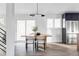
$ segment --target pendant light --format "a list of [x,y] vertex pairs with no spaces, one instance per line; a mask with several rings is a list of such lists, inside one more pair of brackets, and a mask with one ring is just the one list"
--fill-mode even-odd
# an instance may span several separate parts
[[37,7],[36,14],[31,14],[29,15],[33,17],[34,16],[40,15],[42,17],[46,16],[43,14],[38,13],[38,4],[37,2],[36,7]]

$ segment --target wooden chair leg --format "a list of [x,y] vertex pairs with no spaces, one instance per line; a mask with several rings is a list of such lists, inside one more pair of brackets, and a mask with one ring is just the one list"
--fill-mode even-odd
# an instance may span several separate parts
[[46,50],[46,44],[44,42],[44,50]]
[[28,44],[26,42],[26,52],[28,48]]
[[28,48],[28,46],[27,40],[28,40],[27,38],[26,41],[26,52]]
[[37,50],[37,44],[35,40],[35,50]]

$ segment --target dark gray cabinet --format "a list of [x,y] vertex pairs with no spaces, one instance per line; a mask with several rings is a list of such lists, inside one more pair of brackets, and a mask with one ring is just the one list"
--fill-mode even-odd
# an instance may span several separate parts
[[[77,37],[74,37],[78,35],[76,34],[79,33],[79,13],[66,13],[62,15],[63,22],[62,23],[62,43],[66,43],[65,44],[67,43],[72,43],[73,41],[73,43],[77,41]],[[68,25],[69,24],[71,25]],[[71,41],[72,42],[70,42],[70,41]]]

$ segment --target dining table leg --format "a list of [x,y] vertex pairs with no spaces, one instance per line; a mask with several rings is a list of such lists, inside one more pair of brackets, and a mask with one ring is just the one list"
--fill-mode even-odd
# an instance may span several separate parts
[[36,48],[37,45],[35,40],[35,50],[37,50],[37,46]]
[[28,46],[27,48],[27,42],[26,45],[26,52],[27,50]]
[[33,40],[33,52],[35,49],[35,42]]

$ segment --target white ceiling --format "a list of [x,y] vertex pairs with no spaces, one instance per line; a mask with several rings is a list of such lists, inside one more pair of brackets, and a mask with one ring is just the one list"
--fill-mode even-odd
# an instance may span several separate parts
[[[79,12],[79,4],[77,3],[71,3],[73,4],[69,3],[71,4],[67,3],[62,3],[64,4],[60,3],[39,3],[38,6],[38,12],[44,14],[61,14],[66,12],[70,12],[68,11],[73,12],[71,11],[75,12]],[[20,14],[18,13],[22,14],[21,13],[24,14],[36,13],[37,9],[37,4],[35,3],[36,4],[32,3],[24,3],[26,4],[23,3],[21,4],[15,4],[15,9],[17,14]]]
[[[38,6],[38,12],[46,15],[49,14],[61,14],[67,12],[79,12],[79,3],[39,3]],[[34,3],[16,3],[15,6],[15,13],[18,14],[25,14],[36,13],[37,9],[37,6],[36,5],[38,4]],[[7,13],[6,12],[6,4],[4,3],[0,3],[0,15]]]

